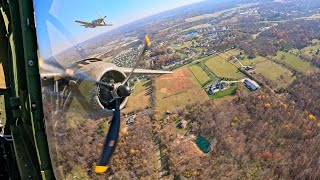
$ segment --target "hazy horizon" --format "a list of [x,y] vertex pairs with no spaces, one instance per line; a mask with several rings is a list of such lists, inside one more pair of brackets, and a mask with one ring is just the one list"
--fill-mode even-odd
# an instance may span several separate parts
[[[66,2],[49,2],[35,1],[34,5],[35,9],[38,41],[40,53],[43,58],[47,58],[60,53],[76,45],[107,32],[114,30],[118,28],[154,15],[158,14],[188,5],[194,4],[205,0],[166,0],[161,2],[148,2],[145,0],[139,0],[140,2],[133,3],[129,0],[125,0],[129,3],[126,6],[123,2],[114,2],[110,3],[110,1],[102,2],[101,3],[97,2],[95,7],[89,7],[96,10],[96,11],[88,9],[85,3],[75,9],[74,8],[74,3],[70,1]],[[114,25],[110,27],[85,28],[74,22],[76,20],[88,21],[89,22],[98,18],[101,16],[107,16],[105,21]],[[65,11],[68,7],[72,7],[73,12]],[[118,8],[126,12],[119,15]],[[103,7],[106,11],[98,11]],[[86,11],[82,11],[83,8]]]

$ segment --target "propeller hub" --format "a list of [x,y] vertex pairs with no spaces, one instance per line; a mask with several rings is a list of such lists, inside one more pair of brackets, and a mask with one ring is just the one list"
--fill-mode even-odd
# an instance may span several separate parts
[[120,85],[117,89],[117,94],[121,97],[126,97],[131,95],[131,88],[129,86],[125,85]]

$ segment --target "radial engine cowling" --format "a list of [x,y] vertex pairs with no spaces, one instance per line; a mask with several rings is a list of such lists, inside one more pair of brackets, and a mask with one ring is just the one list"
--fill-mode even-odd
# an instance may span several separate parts
[[[98,81],[110,84],[114,84],[123,82],[125,80],[126,76],[124,72],[122,72],[120,68],[113,64],[100,61],[87,60],[78,65],[79,71],[88,77],[83,79],[78,88],[85,97],[84,97],[87,101],[91,107],[87,107],[90,111],[90,115],[93,117],[102,117],[109,116],[113,114],[113,110],[115,105],[113,100],[114,96],[110,90],[102,85],[100,85],[93,81]],[[120,98],[120,109],[124,108],[127,102],[127,97],[122,97],[124,98]]]

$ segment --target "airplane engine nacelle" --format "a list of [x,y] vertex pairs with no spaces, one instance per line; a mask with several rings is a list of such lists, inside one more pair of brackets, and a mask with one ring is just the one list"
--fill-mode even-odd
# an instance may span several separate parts
[[[93,80],[95,81],[99,81],[112,84],[119,83],[123,82],[126,78],[126,74],[117,66],[113,64],[100,61],[87,60],[78,65],[79,71],[84,73],[84,74],[88,75],[89,81],[84,78],[78,88],[85,97],[90,103],[91,107],[87,107],[91,110],[91,115],[98,117],[112,116],[115,105],[113,101],[113,96],[110,90],[105,87],[101,85],[96,84]],[[120,109],[124,108],[127,102],[127,97],[120,99]]]

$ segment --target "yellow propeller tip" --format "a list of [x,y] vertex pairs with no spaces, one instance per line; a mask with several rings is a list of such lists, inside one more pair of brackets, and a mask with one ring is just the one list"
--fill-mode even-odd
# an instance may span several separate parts
[[44,62],[43,58],[39,57],[38,62],[39,60],[39,65],[40,67],[43,66]]
[[95,166],[95,172],[98,173],[104,173],[108,170],[108,166]]
[[147,34],[145,37],[145,39],[147,46],[150,46],[151,42],[150,38],[149,38]]

